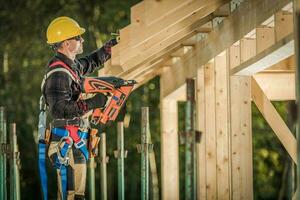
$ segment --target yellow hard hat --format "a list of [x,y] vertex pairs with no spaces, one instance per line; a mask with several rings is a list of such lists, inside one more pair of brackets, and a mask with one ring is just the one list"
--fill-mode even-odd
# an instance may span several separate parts
[[49,44],[53,44],[59,42],[81,35],[85,32],[85,29],[80,27],[78,23],[70,17],[63,16],[55,19],[50,23],[47,29],[47,43]]

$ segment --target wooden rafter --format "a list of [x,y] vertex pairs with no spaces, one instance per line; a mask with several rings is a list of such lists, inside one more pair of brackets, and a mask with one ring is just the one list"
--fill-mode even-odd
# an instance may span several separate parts
[[[197,64],[193,66],[190,70],[184,70],[182,76],[182,78],[174,83],[169,85],[169,87],[164,95],[166,96],[177,88],[181,86],[185,82],[185,78],[190,77],[196,77],[196,68],[205,64],[210,60],[242,38],[248,33],[279,10],[284,6],[290,2],[290,0],[253,0],[243,2],[237,10],[231,14],[228,18],[224,19],[222,26],[212,30],[209,34],[207,38],[199,42],[197,45],[199,45],[199,50],[197,54],[198,59]],[[170,74],[170,78],[172,78],[172,74],[176,75],[177,74],[182,71],[179,67],[173,67],[168,73]],[[241,18],[244,20],[235,20]],[[174,75],[173,79],[176,77]]]

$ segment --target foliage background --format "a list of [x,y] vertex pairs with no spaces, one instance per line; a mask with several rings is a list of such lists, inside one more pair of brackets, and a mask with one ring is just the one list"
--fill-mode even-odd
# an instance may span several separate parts
[[[37,165],[37,149],[34,141],[37,133],[38,101],[40,94],[40,84],[46,63],[53,53],[46,44],[45,32],[48,25],[53,18],[60,16],[69,16],[77,20],[87,31],[84,37],[84,48],[86,53],[90,52],[112,37],[110,33],[114,32],[130,23],[130,7],[136,4],[140,0],[103,0],[99,1],[89,0],[82,1],[70,0],[30,0],[24,1],[12,0],[8,1],[0,0],[0,105],[5,106],[8,114],[6,119],[10,123],[16,121],[21,163],[21,189],[22,199],[40,199],[39,184]],[[274,134],[253,104],[253,141],[254,191],[255,199],[279,199],[290,198],[288,189],[291,181],[290,159]],[[159,115],[159,78],[156,78],[138,89],[130,98],[128,104],[128,112],[131,117],[130,127],[125,130],[125,146],[128,151],[128,156],[125,161],[126,189],[126,199],[140,199],[140,157],[136,149],[136,144],[140,142],[140,106],[150,106],[150,118],[152,139],[155,146],[156,160],[158,168],[158,174],[160,179],[160,145],[159,136],[160,132]],[[117,199],[117,169],[116,160],[113,156],[113,151],[116,147],[116,128],[114,124],[107,129],[107,149],[110,159],[108,166],[108,185],[109,199]],[[291,126],[293,125],[292,119],[287,119],[288,107],[292,102],[275,104],[278,110]],[[184,130],[184,103],[179,103],[179,117],[180,129]],[[56,192],[54,171],[50,172],[51,198],[55,199]],[[97,199],[100,199],[99,172],[97,167],[96,176]],[[184,193],[183,188],[183,168],[181,168],[180,186],[182,198]],[[181,147],[180,160],[184,162],[183,151]]]

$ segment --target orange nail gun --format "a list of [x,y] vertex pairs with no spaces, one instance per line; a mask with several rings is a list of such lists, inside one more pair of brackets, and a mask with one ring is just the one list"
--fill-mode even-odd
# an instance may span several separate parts
[[100,108],[94,109],[91,119],[91,123],[96,124],[100,123],[105,124],[109,121],[114,121],[118,115],[125,102],[132,91],[134,86],[137,82],[134,80],[124,80],[120,78],[114,77],[100,77],[92,78],[88,77],[83,80],[82,84],[82,88],[83,92],[88,93],[104,93],[112,95],[108,100],[107,106],[102,111]]

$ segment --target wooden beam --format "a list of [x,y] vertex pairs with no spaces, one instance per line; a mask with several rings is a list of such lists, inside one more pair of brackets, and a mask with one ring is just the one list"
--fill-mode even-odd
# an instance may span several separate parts
[[204,132],[206,139],[206,189],[207,199],[218,199],[217,192],[217,186],[218,188],[217,181],[217,155],[216,136],[217,138],[216,131],[216,115],[215,111],[216,107],[215,96],[216,98],[215,89],[215,69],[214,60],[211,61],[204,66],[204,74],[205,80],[204,84],[205,88],[205,110],[206,108],[205,117],[205,132]]
[[[224,19],[222,25],[214,29],[209,33],[207,38],[198,43],[199,49],[198,55],[199,59],[198,66],[201,66],[205,64],[210,60],[242,38],[248,33],[279,10],[284,6],[290,2],[290,0],[252,0],[243,2],[229,17]],[[173,79],[178,78],[177,74],[181,74],[182,79],[179,80],[174,83],[170,84],[168,90],[164,92],[170,93],[174,90],[184,84],[187,77],[196,77],[196,71],[197,66],[196,65],[188,70],[183,70],[175,67],[169,72],[170,78],[173,77]],[[242,20],[235,20],[237,19],[244,19]],[[174,73],[174,76],[170,75]]]
[[274,45],[275,41],[275,31],[274,27],[264,26],[260,26],[256,28],[256,43],[257,51],[255,52],[259,53],[273,45]]
[[237,43],[233,45],[229,48],[228,47],[229,51],[229,55],[230,65],[230,69],[232,69],[237,66],[240,65],[241,61],[241,50],[240,46],[241,42],[239,40]]
[[275,31],[276,41],[278,41],[285,37],[290,33],[293,32],[293,13],[291,13],[287,11],[280,11],[275,14]]
[[[133,67],[137,67],[140,63],[151,60],[151,56],[154,56],[160,51],[175,43],[185,39],[191,36],[196,29],[198,27],[204,24],[212,18],[207,16],[211,15],[210,14],[223,4],[228,2],[228,0],[206,0],[204,1],[193,1],[189,4],[187,4],[181,9],[176,12],[170,13],[162,20],[155,23],[148,27],[143,27],[139,29],[134,29],[140,31],[144,31],[145,33],[142,32],[138,34],[131,35],[131,44],[125,49],[119,49],[120,53],[120,64],[125,70]],[[111,59],[118,59],[113,54]],[[112,48],[117,48],[118,44],[117,46]]]
[[230,176],[231,178],[230,161],[230,144],[229,139],[230,131],[229,126],[230,128],[230,119],[229,94],[230,90],[229,85],[229,63],[228,52],[224,51],[219,55],[215,58],[215,93],[216,97],[215,99],[216,103],[215,107],[216,119],[216,134],[217,172],[217,199],[229,200],[231,195],[231,183]]
[[256,55],[256,38],[244,38],[240,40],[240,47],[241,61],[242,63],[248,60],[252,57]]
[[230,138],[231,144],[231,154],[232,188],[232,195],[231,199],[235,200],[246,199],[253,199],[253,177],[252,136],[251,113],[251,78],[247,77],[231,76],[230,79],[230,120],[231,124],[230,128],[231,132]]
[[267,68],[289,57],[294,54],[294,47],[293,34],[290,34],[290,35],[282,39],[275,44],[270,47],[271,48],[266,49],[252,58],[238,66],[232,69],[231,72],[232,75],[238,75],[249,76],[253,75],[258,72],[262,71]]
[[[177,103],[175,100],[165,99],[162,98],[160,103],[161,107],[161,167],[161,184],[162,192],[161,190],[162,199],[170,199],[179,200],[179,167],[178,134],[178,120]],[[161,84],[161,90],[163,87]]]
[[264,72],[256,74],[253,77],[256,81],[266,96],[270,101],[280,101],[295,100],[295,72],[281,71],[275,72],[277,71],[266,71],[268,72]]
[[204,66],[200,66],[202,67],[198,67],[197,72],[196,83],[197,81],[196,90],[197,88],[196,97],[196,126],[197,130],[201,131],[202,133],[200,144],[197,144],[197,167],[198,165],[197,174],[197,191],[199,191],[197,200],[207,199],[206,196],[206,140],[205,123],[206,119],[205,92],[205,83],[204,70]]
[[252,79],[251,82],[252,95],[252,99],[274,132],[284,147],[295,163],[297,163],[297,146],[295,137],[285,123],[274,107],[270,101],[266,96],[263,91],[258,84],[255,79]]

